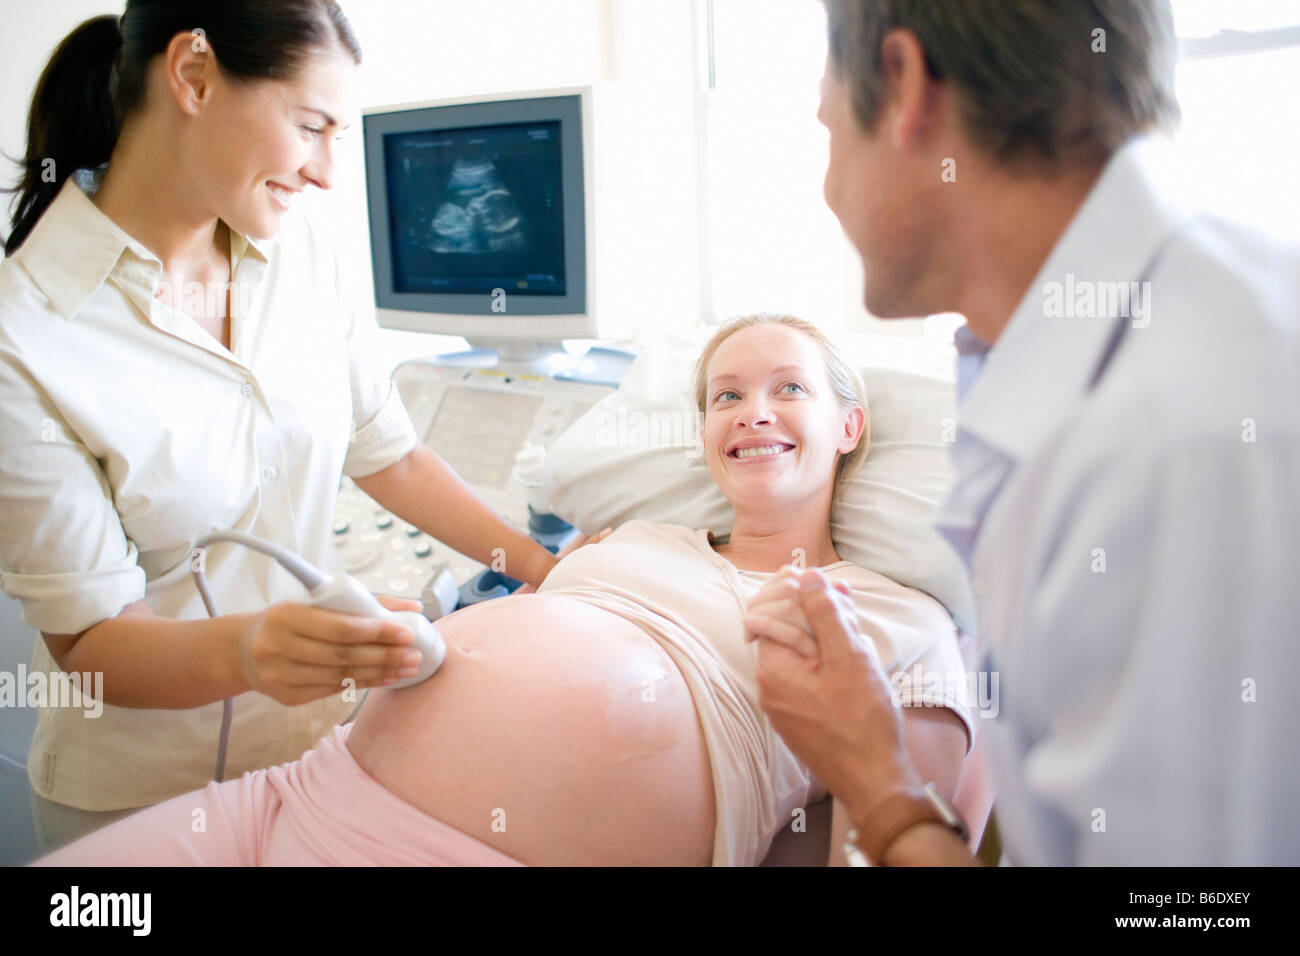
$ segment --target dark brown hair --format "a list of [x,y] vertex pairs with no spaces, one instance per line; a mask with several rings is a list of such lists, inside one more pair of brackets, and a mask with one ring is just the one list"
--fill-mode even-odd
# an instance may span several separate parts
[[828,18],[830,66],[847,86],[857,120],[865,130],[873,130],[884,89],[881,48],[885,34],[898,27],[913,32],[922,46],[929,74],[952,84],[971,142],[1006,164],[1029,159],[1054,164],[1104,159],[1132,136],[1154,126],[1173,127],[1180,117],[1174,90],[1176,39],[1168,0],[824,0]]
[[122,17],[98,16],[81,24],[59,44],[38,81],[29,114],[27,148],[17,186],[3,191],[18,194],[11,232],[5,244],[6,256],[15,253],[71,174],[79,168],[97,167],[110,159],[126,118],[143,103],[148,65],[181,32],[207,44],[224,75],[239,81],[292,78],[313,52],[336,44],[360,64],[361,48],[345,16],[333,0],[130,0]]

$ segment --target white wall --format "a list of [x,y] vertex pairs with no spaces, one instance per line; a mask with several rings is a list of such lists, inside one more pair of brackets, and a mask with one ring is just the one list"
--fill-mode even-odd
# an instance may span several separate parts
[[[597,119],[605,134],[597,144],[598,208],[604,208],[597,245],[602,283],[597,290],[599,306],[643,317],[642,328],[695,324],[702,312],[698,181],[696,0],[474,0],[344,0],[343,5],[362,43],[365,63],[358,75],[360,108],[515,90],[600,84],[615,92],[621,105],[615,115]],[[0,51],[0,147],[15,158],[24,152],[26,115],[36,81],[55,45],[82,20],[101,13],[121,13],[123,4],[90,0],[61,0],[56,4],[34,4],[27,0],[0,0],[0,21],[6,28]],[[359,299],[373,306],[359,124],[343,143],[337,188],[301,203],[309,214],[322,217],[344,244]],[[462,346],[461,340],[386,331],[393,359]]]
[[[3,39],[0,44],[0,150],[10,157],[19,158],[25,150],[26,121],[31,96],[40,73],[57,43],[79,23],[92,16],[107,13],[120,13],[125,4],[91,0],[60,0],[56,2],[34,3],[29,0],[0,0],[0,22],[3,26]],[[10,185],[14,177],[12,167],[7,167],[0,178]],[[7,209],[4,221],[7,230]]]
[[[642,0],[493,0],[471,3],[355,0],[345,6],[365,51],[360,90],[363,108],[512,90],[599,85],[612,111],[597,112],[595,145],[597,230],[597,309],[637,321],[641,334],[666,325],[692,326],[701,314],[698,219],[694,0],[647,3]],[[362,143],[359,134],[348,142],[348,169],[342,186],[317,201],[351,244],[353,261],[369,262],[362,169]],[[369,270],[356,277],[366,296],[373,296]]]

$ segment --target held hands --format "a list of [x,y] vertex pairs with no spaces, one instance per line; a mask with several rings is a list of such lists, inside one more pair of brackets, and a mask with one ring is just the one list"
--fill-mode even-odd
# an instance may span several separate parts
[[818,570],[788,567],[772,576],[751,600],[745,622],[745,640],[756,641],[759,704],[788,745],[833,794],[853,810],[901,783],[919,783],[903,749],[901,721],[873,643],[859,632],[856,610],[843,583],[832,586]]
[[[239,672],[247,686],[288,706],[303,704],[341,692],[346,678],[354,680],[357,689],[388,685],[417,672],[422,658],[418,650],[410,647],[415,635],[397,622],[340,613],[293,602],[282,602],[248,618],[248,624],[239,638]],[[395,611],[422,610],[418,602],[379,595],[378,600],[384,607]]]

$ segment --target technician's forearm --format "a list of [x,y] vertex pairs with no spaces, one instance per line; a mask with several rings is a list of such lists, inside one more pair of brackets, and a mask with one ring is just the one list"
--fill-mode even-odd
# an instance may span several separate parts
[[211,703],[248,691],[239,666],[239,638],[246,628],[248,615],[226,615],[211,619],[180,621],[145,612],[125,612],[87,629],[69,648],[60,652],[57,647],[71,638],[55,636],[46,642],[66,673],[103,673],[102,701],[110,705],[135,708],[187,709]]
[[535,586],[540,584],[555,562],[554,556],[487,506],[464,480],[426,445],[418,444],[405,458],[378,473],[354,480],[356,484],[377,502],[393,514],[426,532],[453,549],[481,563],[500,568],[504,559],[504,573]]

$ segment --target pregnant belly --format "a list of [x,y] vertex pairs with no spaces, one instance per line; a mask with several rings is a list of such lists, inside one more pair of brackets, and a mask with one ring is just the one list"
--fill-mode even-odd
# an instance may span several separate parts
[[433,816],[523,862],[546,865],[706,865],[711,861],[715,818],[713,788],[706,746],[689,690],[674,662],[648,634],[615,614],[566,596],[539,594],[500,599],[467,608],[436,622],[448,648],[444,663],[434,678],[402,691],[371,691],[347,742],[359,764],[396,795]]

